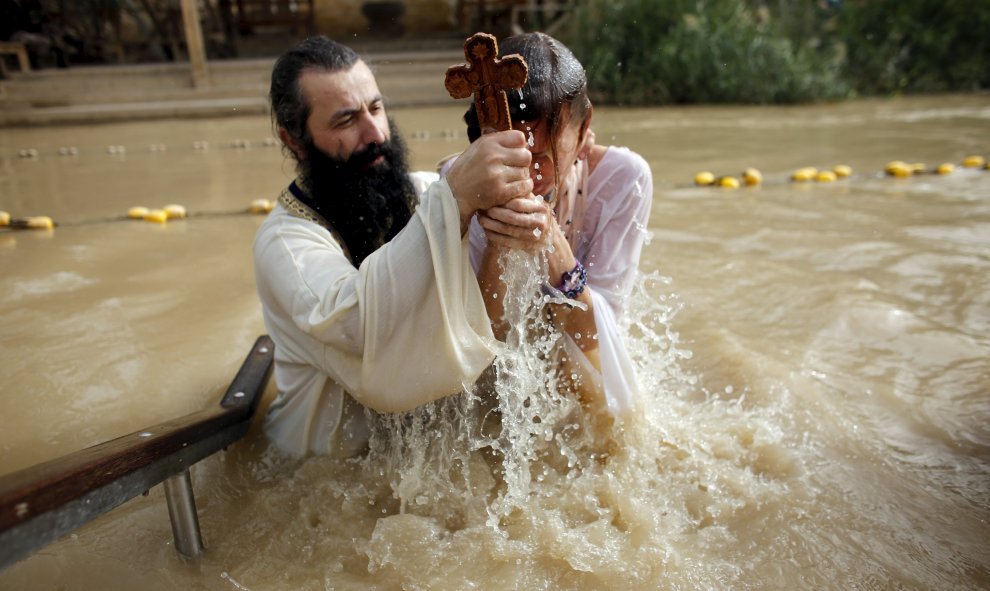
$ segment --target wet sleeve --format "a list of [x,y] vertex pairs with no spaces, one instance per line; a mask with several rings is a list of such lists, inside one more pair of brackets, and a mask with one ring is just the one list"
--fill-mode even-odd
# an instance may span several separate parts
[[648,235],[648,225],[652,202],[653,189],[652,174],[648,164],[639,155],[626,150],[622,159],[608,171],[608,177],[599,190],[603,204],[596,231],[591,240],[583,262],[588,271],[588,281],[592,288],[605,297],[616,316],[621,316],[635,280],[643,246]]
[[[638,382],[633,364],[626,349],[620,322],[634,283],[643,246],[648,233],[647,227],[652,201],[652,176],[648,164],[639,156],[631,152],[626,152],[627,157],[611,170],[609,178],[602,186],[604,204],[595,235],[592,239],[584,263],[588,271],[588,282],[592,289],[596,330],[598,337],[598,359],[601,370],[598,383],[603,390],[608,410],[614,415],[621,415],[632,410],[638,397]],[[582,361],[584,356],[576,346],[568,347],[572,356]],[[591,365],[584,359],[585,370]]]

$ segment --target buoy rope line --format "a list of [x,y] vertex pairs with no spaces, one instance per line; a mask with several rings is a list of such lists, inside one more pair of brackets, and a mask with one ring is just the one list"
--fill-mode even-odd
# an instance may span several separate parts
[[[207,152],[214,148],[227,149],[247,150],[253,147],[261,147],[268,148],[279,147],[280,143],[272,136],[259,141],[244,139],[235,139],[217,144],[212,144],[206,140],[198,140],[191,143],[192,150],[199,152]],[[129,153],[140,153],[122,145],[115,145],[106,146],[105,153],[112,156],[125,156]],[[28,148],[18,149],[17,158],[31,160],[40,158],[44,155],[37,148]],[[69,157],[78,156],[83,153],[77,146],[66,145],[58,148],[56,154],[61,157]],[[161,153],[169,151],[168,145],[162,143],[152,143],[143,151],[153,153]]]
[[[208,140],[198,140],[191,143],[192,150],[198,152],[208,152],[212,149],[218,148],[223,149],[248,150],[257,147],[268,148],[281,147],[280,141],[273,137],[268,137],[261,140],[235,139],[212,145]],[[151,143],[145,149],[140,151],[120,144],[108,145],[105,149],[105,154],[112,156],[125,156],[129,154],[144,153],[163,153],[169,151],[169,147],[163,143]],[[36,148],[29,147],[18,150],[16,158],[26,160],[37,160],[45,155]],[[58,147],[55,153],[61,157],[76,157],[84,152],[76,146],[67,145]],[[461,134],[457,130],[445,129],[438,134],[441,139],[452,140],[460,138]],[[410,137],[414,140],[425,141],[431,139],[431,132],[424,130],[413,131]]]
[[181,204],[170,204],[160,208],[151,209],[141,206],[131,207],[125,215],[61,223],[57,223],[49,216],[42,215],[13,218],[8,212],[0,210],[0,231],[25,230],[52,230],[56,227],[68,227],[124,221],[140,220],[164,225],[174,220],[181,220],[189,218],[214,218],[238,216],[248,214],[267,214],[274,208],[274,201],[266,199],[258,199],[251,202],[247,209],[230,211],[206,211],[189,214]]
[[[52,230],[56,227],[65,227],[133,220],[142,220],[160,224],[164,224],[177,219],[233,216],[247,214],[267,214],[274,207],[274,200],[259,199],[252,201],[245,210],[188,213],[182,205],[172,204],[159,208],[131,207],[125,215],[69,222],[56,222],[48,215],[40,215],[13,217],[6,211],[0,210],[0,232],[16,230]],[[192,150],[205,153],[217,146],[222,149],[248,150],[254,147],[273,148],[282,145],[275,138],[271,137],[258,141],[243,139],[236,139],[213,145],[209,141],[198,140],[191,143]],[[125,145],[108,145],[104,152],[110,156],[120,158],[137,151],[130,151]],[[44,156],[37,148],[24,148],[17,151],[17,158],[24,160],[37,160]],[[60,146],[56,152],[59,157],[78,157],[82,152],[77,146]],[[448,141],[460,138],[460,132],[452,129],[443,129],[438,136]],[[144,152],[161,153],[169,151],[167,144],[162,143],[151,143]],[[429,131],[415,131],[410,135],[413,140],[425,141],[430,139],[431,135]]]
[[[57,224],[50,216],[41,215],[21,217],[13,217],[6,211],[0,210],[0,231],[25,230],[52,230],[57,226],[75,226],[131,220],[140,220],[160,224],[188,218],[227,217],[248,214],[268,214],[274,206],[274,201],[266,199],[256,199],[244,210],[188,213],[185,207],[179,204],[170,204],[160,208],[149,208],[141,206],[131,207],[125,215]],[[694,185],[700,187],[717,187],[730,190],[743,186],[752,187],[764,184],[762,173],[754,168],[747,168],[738,177],[729,175],[717,176],[707,171],[698,172],[694,178]],[[876,177],[906,178],[921,175],[949,175],[957,169],[957,164],[943,163],[934,168],[928,168],[922,163],[909,163],[902,161],[890,161]],[[851,177],[853,172],[850,166],[840,164],[828,169],[805,167],[794,170],[790,176],[790,183],[830,183]],[[990,164],[983,156],[973,155],[965,158],[961,163],[961,167],[990,171]],[[226,145],[244,150],[252,144],[246,140],[236,140]],[[193,144],[195,149],[209,149],[204,143],[197,142]],[[278,143],[273,140],[263,142],[267,146],[274,146]],[[24,157],[36,158],[38,153],[34,152]],[[78,150],[71,152],[64,155],[78,155]]]
[[[902,178],[923,175],[947,175],[953,173],[958,167],[990,170],[990,164],[982,155],[967,156],[959,165],[952,163],[943,163],[933,168],[929,168],[923,163],[909,163],[897,160],[889,162],[882,172],[876,173],[875,178],[889,177]],[[739,176],[730,175],[718,176],[708,171],[698,172],[694,178],[694,187],[717,187],[723,189],[738,189],[742,186],[752,187],[764,184],[763,175],[757,168],[746,168]],[[851,177],[853,173],[852,168],[842,163],[829,169],[820,169],[809,166],[796,169],[789,175],[789,183],[830,183]]]
[[[0,231],[21,230],[53,230],[56,226],[65,227],[133,220],[142,220],[159,224],[164,224],[170,221],[191,218],[224,217],[248,214],[267,214],[274,207],[274,201],[266,199],[253,200],[244,210],[189,213],[183,205],[171,204],[158,208],[151,208],[140,206],[130,208],[125,215],[69,222],[55,222],[50,216],[42,215],[19,217],[12,217],[10,213],[0,210]],[[272,137],[259,141],[244,139],[236,139],[216,145],[223,149],[247,150],[255,146],[269,148],[281,145]],[[36,148],[25,148],[18,151],[17,155],[18,159],[37,160],[42,156]],[[123,145],[108,145],[105,153],[114,157],[122,157],[128,155],[128,148]],[[63,146],[58,148],[57,153],[61,157],[78,157],[81,152],[77,146]],[[192,150],[205,153],[211,150],[210,141],[198,140],[191,143]],[[152,143],[147,148],[147,152],[160,153],[168,151],[168,147],[161,143]]]

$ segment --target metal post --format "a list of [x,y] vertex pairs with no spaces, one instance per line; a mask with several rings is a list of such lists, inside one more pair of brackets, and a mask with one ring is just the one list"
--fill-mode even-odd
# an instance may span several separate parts
[[202,554],[204,549],[202,542],[189,471],[188,468],[182,472],[170,477],[164,481],[164,488],[176,549],[179,554],[186,558],[193,558]]

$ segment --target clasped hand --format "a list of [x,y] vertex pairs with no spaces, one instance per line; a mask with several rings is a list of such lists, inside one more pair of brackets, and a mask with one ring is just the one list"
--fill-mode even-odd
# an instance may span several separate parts
[[541,197],[531,195],[514,198],[502,205],[493,207],[478,213],[478,221],[485,231],[489,243],[502,247],[525,250],[530,252],[541,251],[546,248],[551,234],[556,228],[556,223],[548,204]]

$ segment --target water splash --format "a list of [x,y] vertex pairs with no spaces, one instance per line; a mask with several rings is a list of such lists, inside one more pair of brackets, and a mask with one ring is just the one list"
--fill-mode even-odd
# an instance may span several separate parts
[[561,334],[549,320],[549,304],[561,302],[562,296],[543,293],[548,280],[546,254],[507,249],[500,253],[499,264],[506,291],[504,298],[504,320],[507,330],[494,364],[470,392],[438,401],[407,414],[376,416],[370,454],[363,462],[379,478],[387,479],[402,512],[413,510],[418,514],[428,514],[449,523],[461,521],[466,510],[485,512],[489,526],[500,528],[508,516],[526,507],[532,496],[534,483],[546,480],[551,472],[558,473],[554,480],[578,473],[595,459],[595,432],[575,393],[581,379],[563,366]]
[[555,351],[561,336],[545,318],[544,310],[550,299],[541,294],[541,288],[547,281],[547,263],[542,253],[534,255],[518,250],[504,250],[500,255],[501,278],[506,287],[503,321],[508,328],[504,345],[494,364],[498,411],[501,421],[501,434],[492,447],[502,456],[502,473],[506,488],[491,507],[489,524],[493,524],[516,508],[523,507],[529,497],[533,463],[544,453],[567,457],[568,467],[573,467],[578,459],[562,436],[569,428],[563,425],[569,414],[579,410],[576,402],[562,391],[555,365]]

